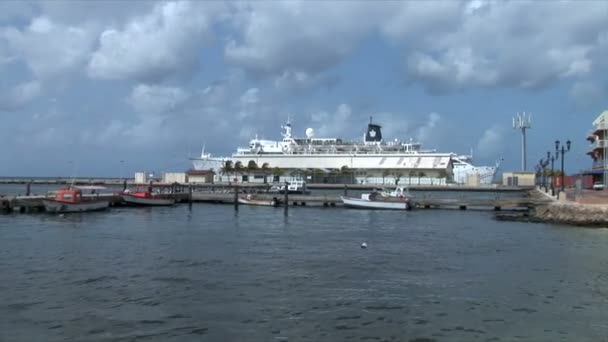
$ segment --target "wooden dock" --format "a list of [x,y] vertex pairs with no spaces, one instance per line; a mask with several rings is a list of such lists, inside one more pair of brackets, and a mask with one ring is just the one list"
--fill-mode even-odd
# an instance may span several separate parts
[[[448,209],[471,210],[515,211],[528,210],[536,206],[548,203],[550,200],[539,197],[522,196],[515,198],[424,198],[414,199],[415,207],[421,209]],[[289,195],[287,205],[291,207],[305,206],[322,207],[339,207],[343,206],[340,196],[332,195],[322,195],[318,196],[304,195]],[[192,198],[192,202],[201,202],[225,204],[235,204],[234,193],[193,193]],[[256,194],[256,198],[270,200],[275,199],[281,206],[285,206],[284,195],[280,194]]]
[[[428,196],[414,197],[415,208],[424,209],[448,209],[471,210],[516,211],[525,211],[550,202],[546,196],[535,196],[535,191],[522,192],[521,196],[506,198],[497,197],[476,198],[472,196],[458,196],[461,198],[448,197]],[[236,200],[235,188],[216,186],[213,191],[193,191],[193,187],[183,188],[173,188],[170,193],[164,195],[174,198],[179,203],[197,202],[208,203],[231,204],[238,208],[239,204]],[[339,207],[343,206],[340,196],[335,194],[313,195],[297,195],[289,194],[286,200],[285,194],[274,194],[263,192],[257,192],[256,196],[261,199],[275,200],[281,207],[302,207],[306,206],[317,207]],[[0,197],[0,212],[6,213],[15,212],[23,213],[44,212],[43,200],[49,196],[43,195],[36,196],[8,196]],[[120,206],[122,202],[119,191],[112,193],[103,193],[92,195],[82,195],[85,197],[92,196],[110,200],[110,206]],[[256,192],[254,188],[239,186],[236,190],[240,193],[244,191],[249,192]]]

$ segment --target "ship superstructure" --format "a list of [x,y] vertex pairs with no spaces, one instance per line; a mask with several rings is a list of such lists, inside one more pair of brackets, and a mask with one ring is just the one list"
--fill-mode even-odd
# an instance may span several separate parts
[[[274,181],[306,177],[315,182],[327,182],[336,179],[336,174],[340,174],[342,182],[347,178],[354,183],[395,184],[442,184],[451,183],[470,184],[471,177],[476,178],[480,184],[490,184],[494,178],[497,167],[484,166],[478,167],[471,164],[471,156],[460,156],[453,153],[439,153],[434,150],[423,150],[421,144],[410,139],[406,142],[396,139],[385,141],[382,132],[382,127],[371,119],[361,141],[349,141],[338,138],[316,138],[314,129],[308,127],[305,131],[306,138],[294,137],[291,121],[288,119],[286,124],[281,126],[281,140],[270,140],[255,138],[250,141],[247,147],[239,147],[231,157],[213,157],[203,151],[200,158],[191,158],[195,170],[212,170],[216,172],[217,181],[235,181],[236,172],[226,172],[224,167],[227,160],[245,167],[253,163],[266,172],[280,170],[280,175],[271,175]],[[258,177],[254,175],[256,179],[267,179],[266,175]],[[242,176],[243,180],[251,181],[248,176]]]
[[310,173],[317,174],[317,181],[327,182],[327,174],[348,174],[352,183],[393,184],[397,183],[428,184],[444,184],[450,181],[452,175],[451,154],[422,150],[420,143],[411,140],[404,142],[397,139],[385,142],[380,125],[372,122],[371,118],[361,141],[347,141],[340,138],[317,138],[313,128],[306,129],[306,138],[298,138],[293,135],[291,121],[282,126],[282,140],[252,139],[247,147],[238,148],[231,158],[234,163],[240,162],[244,166],[248,165],[252,162],[267,169],[279,168],[290,176],[299,177]]

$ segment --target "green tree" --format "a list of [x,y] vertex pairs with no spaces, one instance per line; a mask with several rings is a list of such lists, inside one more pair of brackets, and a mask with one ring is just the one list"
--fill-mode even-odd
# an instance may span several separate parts
[[231,174],[234,170],[233,162],[229,160],[226,160],[220,171],[221,173],[225,175],[230,176],[230,172]]
[[257,164],[254,160],[250,160],[248,163],[247,167],[247,171],[250,172],[254,172],[258,170],[259,169]]
[[420,173],[419,171],[417,175],[418,177],[418,185],[422,184],[421,183],[421,177],[425,177],[427,175],[424,172],[420,171]]
[[347,165],[343,165],[340,170],[341,177],[344,183],[346,183],[345,179],[349,174],[350,173],[352,174],[350,169]]
[[270,166],[269,168],[269,163],[263,163],[261,169],[262,172],[264,177],[264,183],[267,183],[267,176],[271,171]]
[[383,170],[382,173],[382,183],[384,186],[385,182],[385,177],[389,175],[389,171],[387,170]]
[[416,176],[417,174],[417,172],[413,170],[411,170],[410,172],[409,170],[408,177],[409,175],[408,185],[411,185],[411,178]]
[[274,177],[279,177],[279,178],[285,174],[285,170],[278,167],[274,167],[272,170],[272,173]]
[[398,185],[402,176],[402,173],[398,171],[395,171],[393,174],[395,180],[395,184]]
[[234,165],[234,170],[235,174],[243,175],[242,174],[246,168],[243,166],[241,161],[236,161]]

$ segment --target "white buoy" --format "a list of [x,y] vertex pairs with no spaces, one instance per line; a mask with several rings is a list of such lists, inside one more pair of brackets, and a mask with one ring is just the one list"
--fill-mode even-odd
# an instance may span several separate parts
[[59,214],[59,217],[62,218],[66,215],[63,214]]
[[367,249],[367,244],[368,243],[364,242],[361,244],[361,248],[365,249],[366,247]]

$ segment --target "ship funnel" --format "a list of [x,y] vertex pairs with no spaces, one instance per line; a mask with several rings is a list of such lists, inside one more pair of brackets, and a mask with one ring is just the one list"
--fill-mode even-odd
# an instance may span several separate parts
[[382,139],[381,126],[370,122],[368,125],[367,132],[365,136],[365,143],[375,143],[382,142]]

